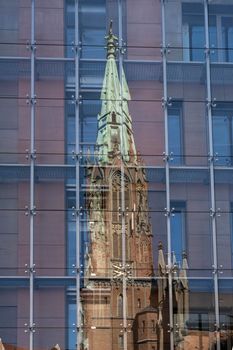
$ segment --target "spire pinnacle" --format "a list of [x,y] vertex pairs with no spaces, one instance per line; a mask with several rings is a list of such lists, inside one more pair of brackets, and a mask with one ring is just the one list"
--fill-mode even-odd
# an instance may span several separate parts
[[107,41],[107,58],[115,58],[116,56],[116,50],[118,39],[116,36],[114,36],[112,28],[113,26],[113,22],[111,19],[110,23],[108,36],[105,37],[105,38]]
[[98,115],[98,128],[97,141],[96,143],[99,155],[98,160],[99,163],[105,163],[112,164],[119,156],[121,153],[125,162],[137,163],[136,150],[132,128],[132,121],[128,107],[128,101],[131,99],[129,90],[125,75],[122,66],[121,69],[122,80],[120,84],[116,59],[117,38],[113,33],[111,20],[108,35],[106,36],[107,42],[107,59],[101,93],[100,97],[102,101],[101,111]]

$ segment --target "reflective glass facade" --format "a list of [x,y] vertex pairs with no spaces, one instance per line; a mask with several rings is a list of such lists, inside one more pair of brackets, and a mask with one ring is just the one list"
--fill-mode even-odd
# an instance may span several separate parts
[[233,3],[228,0],[0,0],[0,336],[6,350],[20,349],[87,350],[103,349],[146,350],[233,349],[233,343],[233,85]]

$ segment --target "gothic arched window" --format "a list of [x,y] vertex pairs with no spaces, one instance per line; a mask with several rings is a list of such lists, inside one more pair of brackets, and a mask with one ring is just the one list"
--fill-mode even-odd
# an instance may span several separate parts
[[123,297],[121,293],[118,297],[117,304],[117,316],[119,317],[123,317]]
[[124,193],[124,206],[125,210],[129,209],[130,202],[129,189],[129,181],[128,177],[124,174],[124,182],[123,180],[124,186],[124,192],[122,190],[122,180],[121,176],[122,176],[120,171],[118,171],[113,174],[112,179],[112,216],[113,222],[117,223],[121,221],[121,217],[119,214],[119,212],[122,207],[122,194]]
[[[129,179],[125,174],[122,182],[122,174],[120,171],[116,171],[112,177],[112,222],[114,227],[113,234],[113,248],[114,258],[121,259],[122,257],[122,232],[121,227],[122,221],[122,217],[120,214],[123,205],[125,210],[129,210],[130,202],[130,190]],[[129,241],[127,233],[126,235],[126,257],[128,260],[129,254]],[[124,193],[122,190],[122,183],[124,183]],[[122,203],[122,195],[124,195],[124,203]],[[127,228],[128,222],[126,222],[126,231],[128,230]]]

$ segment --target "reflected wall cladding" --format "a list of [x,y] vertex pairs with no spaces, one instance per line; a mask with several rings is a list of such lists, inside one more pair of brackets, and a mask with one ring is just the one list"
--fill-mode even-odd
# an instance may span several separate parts
[[7,350],[19,349],[84,350],[108,349],[141,350],[233,350],[233,180],[233,5],[231,0],[0,0],[0,282],[0,348]]

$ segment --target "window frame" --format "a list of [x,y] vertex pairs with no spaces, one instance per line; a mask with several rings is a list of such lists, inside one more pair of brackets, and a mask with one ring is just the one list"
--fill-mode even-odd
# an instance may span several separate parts
[[171,106],[168,107],[168,140],[169,154],[173,153],[170,147],[169,124],[170,120],[172,116],[169,112],[173,110],[178,110],[180,114],[177,114],[173,113],[173,116],[177,116],[179,119],[179,139],[180,149],[181,151],[179,155],[173,154],[171,157],[172,161],[171,159],[170,165],[173,166],[181,166],[185,164],[184,145],[184,126],[183,107],[183,101],[179,100],[174,100],[176,101],[172,101]]
[[[214,153],[216,157],[215,160],[215,166],[225,166],[229,167],[233,166],[233,104],[231,103],[223,102],[225,103],[216,103],[216,105],[212,110],[212,115],[213,137],[213,141]],[[229,144],[228,145],[226,144],[227,151],[227,155],[219,155],[216,151],[216,147],[215,134],[216,130],[219,130],[219,128],[215,127],[215,119],[218,118],[226,118],[227,120],[227,139],[229,140]],[[226,158],[225,164],[224,162],[224,158]],[[227,160],[229,157],[229,161]]]
[[[196,19],[198,26],[200,22],[200,16],[203,16],[203,31],[205,27],[204,19],[204,9],[200,5],[195,9],[191,8],[192,3],[183,3],[182,14],[182,37],[183,57],[183,61],[188,62],[199,62],[203,63],[205,60],[205,56],[204,52],[205,48],[205,43],[203,47],[193,48],[192,45],[192,39],[191,30],[194,25]],[[221,9],[220,11],[217,5],[213,5],[209,7],[209,36],[211,37],[210,27],[216,28],[216,42],[217,43],[213,44],[210,39],[211,53],[210,59],[211,58],[212,63],[219,62],[223,63],[228,62],[233,62],[233,57],[231,60],[229,57],[229,49],[224,42],[223,33],[224,26],[223,25],[223,19],[228,18],[233,20],[233,5],[232,8],[232,14],[229,14],[229,8],[225,5],[220,5]],[[192,50],[201,50],[203,49],[203,59],[199,60],[193,59],[192,54],[193,56]],[[190,6],[190,10],[186,9],[187,5]],[[204,34],[202,39],[205,40]],[[216,53],[216,57],[212,58]],[[232,47],[232,53],[233,51],[233,45]],[[188,16],[189,22],[187,19]],[[215,12],[219,11],[219,13]]]
[[[171,209],[173,218],[176,214],[181,214],[181,225],[182,230],[181,235],[182,240],[181,245],[181,250],[180,254],[177,254],[174,250],[172,246],[171,247],[172,255],[175,254],[176,260],[176,262],[182,264],[182,255],[183,251],[187,252],[188,245],[187,241],[188,241],[187,229],[186,206],[187,208],[186,201],[178,200],[172,200],[170,204]],[[172,245],[173,238],[172,219],[171,222],[171,243]]]

